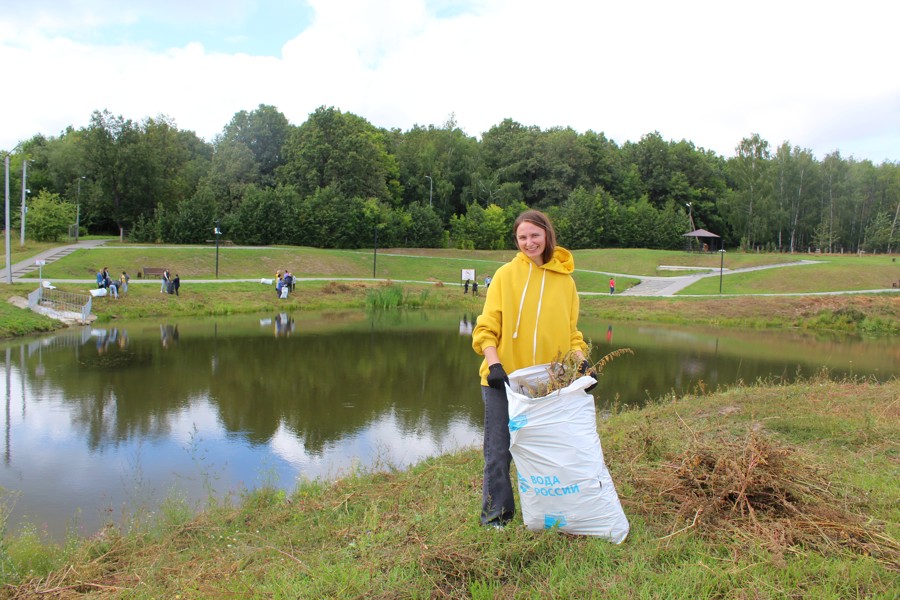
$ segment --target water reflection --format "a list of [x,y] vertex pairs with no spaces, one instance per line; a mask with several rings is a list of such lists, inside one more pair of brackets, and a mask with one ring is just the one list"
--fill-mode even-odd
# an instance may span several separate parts
[[179,336],[178,325],[167,325],[159,324],[161,344],[164,350],[169,348],[169,347],[177,344],[179,340]]
[[472,333],[477,320],[477,315],[468,316],[468,314],[464,314],[460,320],[459,325],[459,335],[464,336],[471,336]]
[[273,318],[261,318],[259,321],[261,327],[268,328],[272,328],[275,337],[285,337],[292,334],[296,326],[293,317],[285,313],[279,313]]
[[[74,330],[56,336],[7,343],[4,348],[6,384],[4,468],[0,470],[0,487],[22,492],[12,520],[28,515],[60,535],[77,508],[82,508],[81,522],[89,533],[125,502],[158,500],[175,488],[187,499],[205,499],[211,478],[219,492],[274,481],[289,489],[298,478],[331,477],[355,464],[403,466],[441,452],[479,443],[482,411],[477,376],[478,357],[472,352],[470,336],[477,314],[333,313],[301,316],[279,313],[260,317],[132,323]],[[772,376],[790,378],[827,366],[837,372],[887,377],[897,372],[900,346],[890,341],[818,340],[794,334],[742,333],[582,321],[582,329],[595,346],[595,360],[613,349],[630,346],[636,355],[620,357],[607,367],[595,393],[602,408],[615,401],[633,405],[673,390],[679,392]]]

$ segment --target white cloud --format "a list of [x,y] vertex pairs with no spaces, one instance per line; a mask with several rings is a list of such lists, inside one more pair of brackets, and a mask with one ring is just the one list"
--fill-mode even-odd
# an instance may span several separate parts
[[[896,3],[864,0],[837,8],[822,2],[764,0],[739,6],[703,0],[685,3],[648,0],[627,3],[514,0],[428,3],[422,0],[310,0],[314,18],[275,58],[210,52],[202,40],[158,53],[137,42],[113,44],[88,43],[92,20],[102,13],[108,21],[151,18],[147,2],[129,3],[129,12],[110,0],[86,4],[93,9],[76,13],[70,2],[57,2],[55,13],[74,20],[70,29],[46,16],[29,23],[21,10],[0,29],[0,57],[9,85],[4,98],[7,120],[0,132],[0,146],[8,148],[36,133],[56,135],[68,125],[85,126],[93,109],[104,109],[137,120],[163,113],[209,140],[220,131],[237,111],[254,109],[260,103],[276,105],[296,125],[322,104],[359,114],[377,126],[407,129],[416,124],[442,124],[452,112],[466,133],[478,135],[508,116],[526,125],[601,130],[620,144],[657,130],[667,139],[685,139],[729,157],[741,138],[757,131],[774,146],[786,141],[812,149],[820,158],[835,148],[858,158],[900,160],[900,79],[894,77]],[[234,0],[218,8],[171,1],[166,5],[171,17],[209,27],[216,22],[208,13],[241,15],[250,11],[251,0]]]

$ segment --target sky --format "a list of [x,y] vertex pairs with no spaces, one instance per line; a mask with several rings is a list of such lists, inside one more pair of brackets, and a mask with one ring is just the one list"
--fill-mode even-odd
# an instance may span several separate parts
[[162,115],[211,142],[238,112],[272,104],[297,126],[321,105],[360,115],[375,126],[406,131],[416,125],[441,127],[452,118],[465,133],[476,137],[508,118],[526,126],[601,132],[620,145],[657,131],[665,140],[685,140],[729,158],[742,139],[757,133],[774,148],[785,142],[810,150],[820,160],[832,152],[876,163],[900,161],[899,1],[893,0],[758,0],[738,3],[719,0],[551,0],[127,0],[37,0],[33,2],[5,2],[0,12],[0,63],[4,69],[0,147],[6,151],[37,134],[57,137],[68,127],[85,128],[96,109],[139,122]]

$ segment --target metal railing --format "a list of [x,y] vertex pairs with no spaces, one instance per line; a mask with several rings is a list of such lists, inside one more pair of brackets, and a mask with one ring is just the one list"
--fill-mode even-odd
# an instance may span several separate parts
[[69,312],[81,315],[81,322],[86,323],[91,312],[92,304],[92,299],[90,295],[62,291],[55,289],[41,287],[28,294],[28,303],[30,308],[39,305],[58,312]]

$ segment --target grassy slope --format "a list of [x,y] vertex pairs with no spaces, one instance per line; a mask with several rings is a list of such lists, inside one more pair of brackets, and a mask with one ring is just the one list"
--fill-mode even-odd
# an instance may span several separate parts
[[[36,533],[8,539],[3,549],[4,598],[29,597],[53,590],[54,597],[155,598],[637,598],[895,598],[899,554],[900,482],[896,476],[900,383],[835,382],[819,379],[794,385],[739,388],[707,396],[667,399],[644,409],[616,414],[599,426],[607,462],[632,525],[630,537],[618,547],[601,540],[525,531],[520,520],[504,531],[483,530],[477,525],[481,461],[478,451],[462,451],[424,462],[407,471],[351,475],[335,482],[306,482],[290,494],[268,489],[245,493],[233,504],[216,503],[198,516],[174,499],[157,515],[136,516],[127,535],[114,527],[89,540],[73,540],[65,549],[42,546]],[[690,499],[679,503],[670,493],[680,480],[675,474],[703,448],[745,448],[774,445],[767,461],[747,463],[746,494],[771,494],[771,485],[804,487],[819,499],[795,497],[789,514],[763,510],[763,499],[753,515],[730,510],[731,502],[696,513]],[[722,461],[732,458],[722,449]]]
[[[725,275],[722,282],[724,294],[803,293],[825,292],[839,290],[866,290],[890,288],[892,283],[900,281],[900,263],[894,262],[890,256],[838,256],[830,255],[825,257],[811,257],[824,262],[781,269],[773,269]],[[719,294],[719,276],[703,279],[682,291],[681,294]]]
[[[583,296],[581,309],[587,314],[618,320],[645,320],[747,327],[795,327],[888,333],[900,333],[900,303],[894,295],[879,296],[748,298],[648,298],[608,297],[608,272],[664,273],[655,269],[659,265],[704,265],[718,257],[660,250],[578,250],[576,281],[582,292],[600,292],[603,296]],[[191,279],[215,278],[215,251],[205,247],[164,248],[112,244],[104,248],[76,252],[44,268],[47,280],[76,279],[92,281],[97,268],[108,265],[114,274],[126,268],[132,275],[132,293],[126,302],[97,301],[93,311],[102,319],[167,315],[200,315],[242,313],[284,309],[358,308],[364,306],[367,289],[382,284],[368,283],[343,283],[328,287],[321,281],[300,282],[297,294],[285,303],[276,301],[263,285],[246,283],[191,285]],[[424,307],[477,309],[482,301],[457,293],[461,268],[475,268],[481,278],[510,257],[510,252],[407,249],[379,251],[376,263],[377,277],[400,280],[448,282],[448,286],[403,286],[427,297]],[[299,248],[226,248],[220,250],[220,278],[271,278],[277,268],[291,268],[297,276],[333,280],[344,278],[365,279],[372,277],[373,259],[372,252]],[[812,280],[818,289],[877,288],[900,267],[883,257],[838,257],[822,265],[808,265],[728,276],[726,292],[746,278],[765,281],[768,287],[755,286],[746,292],[808,291]],[[152,293],[156,283],[142,283],[135,276],[141,267],[162,265],[182,275],[184,297],[178,300]],[[787,261],[783,255],[732,254],[728,258],[731,268]],[[0,338],[23,333],[18,310],[6,307],[0,312]],[[7,295],[26,295],[34,285],[22,283],[7,288]],[[85,293],[92,283],[61,284],[60,290]],[[39,321],[32,331],[54,328],[49,319],[28,316]],[[692,293],[701,286],[718,286],[718,278],[709,278],[687,289]],[[616,278],[619,291],[637,283],[638,279]]]

